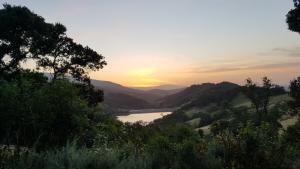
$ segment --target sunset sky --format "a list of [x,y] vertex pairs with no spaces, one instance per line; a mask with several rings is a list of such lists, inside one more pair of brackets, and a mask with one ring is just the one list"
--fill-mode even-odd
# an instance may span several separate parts
[[251,77],[256,80],[264,76],[269,76],[275,83],[286,84],[293,78],[300,75],[300,36],[296,33],[288,31],[285,21],[285,15],[293,6],[292,0],[80,0],[16,0],[6,1],[0,0],[2,4],[6,2],[15,5],[24,5],[45,18],[48,23],[60,22],[68,28],[67,34],[77,42],[89,46],[106,57],[108,64],[104,69],[90,74],[93,79],[113,81],[128,86],[151,86],[165,84],[188,85],[196,83],[230,81],[242,84],[247,77]]

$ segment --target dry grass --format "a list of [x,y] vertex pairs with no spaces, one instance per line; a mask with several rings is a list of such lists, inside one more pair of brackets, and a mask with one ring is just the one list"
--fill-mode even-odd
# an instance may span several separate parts
[[290,115],[289,117],[285,117],[281,120],[280,121],[281,124],[284,130],[285,128],[285,131],[288,127],[289,126],[296,124],[296,123],[298,120],[298,116],[293,116],[291,117]]
[[204,126],[200,128],[194,129],[197,131],[201,129],[202,130],[204,135],[206,135],[210,134],[210,129],[211,125],[206,125],[208,126]]

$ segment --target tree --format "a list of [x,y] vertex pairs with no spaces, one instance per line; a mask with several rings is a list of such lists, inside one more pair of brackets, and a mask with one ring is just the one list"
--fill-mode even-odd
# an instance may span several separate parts
[[258,126],[252,123],[248,122],[245,126],[241,128],[234,132],[229,130],[225,130],[221,132],[215,137],[216,143],[219,148],[219,152],[218,155],[220,156],[223,163],[223,168],[234,169],[286,169],[293,168],[291,167],[294,161],[291,162],[287,157],[288,151],[288,144],[281,144],[279,135],[278,130],[274,130],[273,126],[271,124],[264,122],[259,125]]
[[89,83],[88,71],[91,70],[95,71],[101,69],[106,63],[103,56],[98,53],[87,46],[85,47],[76,43],[70,38],[66,36],[66,29],[64,25],[57,23],[56,24],[46,23],[42,17],[35,14],[25,7],[15,6],[11,6],[6,4],[3,9],[0,10],[0,18],[1,22],[0,27],[0,73],[7,72],[12,72],[21,69],[20,64],[28,59],[34,59],[37,64],[37,68],[42,68],[46,70],[50,70],[53,74],[53,80],[57,79],[58,76],[63,76],[68,73],[70,75],[76,80]]
[[294,4],[295,8],[289,11],[287,15],[286,16],[286,21],[288,25],[289,30],[293,31],[294,32],[300,33],[300,19],[299,21],[300,13],[300,0],[293,0],[294,2]]
[[246,79],[245,89],[246,89],[244,93],[245,93],[248,98],[249,98],[251,102],[254,106],[256,111],[256,113],[260,113],[261,102],[260,101],[258,93],[259,93],[258,91],[259,87],[253,82],[251,78],[247,78],[249,79]]
[[300,4],[300,0],[293,0],[295,8],[296,6],[297,8]]
[[79,90],[79,95],[88,102],[89,106],[97,106],[98,103],[102,102],[104,98],[104,94],[103,91],[99,89],[95,89],[94,85],[81,83],[76,83],[75,85]]
[[300,77],[298,77],[298,78],[291,81],[290,84],[289,88],[290,90],[289,94],[293,99],[293,100],[289,102],[290,106],[294,112],[295,113],[299,112],[298,111],[299,106],[300,108]]
[[60,31],[58,32],[65,31],[65,29],[62,25],[58,24],[50,24],[46,23],[42,17],[35,14],[31,12],[28,8],[19,6],[13,6],[5,4],[3,9],[0,10],[0,18],[1,22],[0,27],[0,73],[7,72],[11,72],[20,69],[20,63],[25,60],[31,58],[35,58],[39,55],[45,55],[48,51],[52,44],[50,43],[52,38],[56,38],[55,36],[55,32]]
[[266,77],[263,77],[263,78],[262,82],[263,80],[262,93],[262,101],[263,111],[266,116],[268,113],[268,107],[270,100],[271,94],[271,90],[274,85],[273,85],[271,80]]
[[254,106],[256,113],[258,116],[258,123],[260,123],[264,118],[268,116],[268,108],[270,100],[271,94],[271,92],[274,86],[271,81],[271,80],[266,77],[263,77],[262,81],[263,83],[261,87],[254,83],[251,78],[246,79],[245,89],[244,91],[245,95],[249,98],[251,102]]
[[84,47],[81,45],[74,42],[73,43],[73,39],[66,37],[65,33],[59,35],[57,40],[55,38],[56,45],[48,55],[40,57],[38,61],[38,66],[42,67],[47,70],[51,70],[53,74],[53,80],[57,79],[59,76],[63,76],[66,74],[70,74],[75,80],[87,82],[89,81],[87,74],[87,70],[91,70],[95,71],[101,69],[106,63],[103,56],[99,54],[95,51],[88,47]]
[[42,74],[28,73],[18,80],[8,81],[2,80],[0,84],[0,144],[23,146],[29,147],[36,146],[39,148],[45,148],[55,146],[61,146],[66,144],[67,140],[77,138],[85,131],[89,121],[87,115],[95,110],[87,106],[87,102],[80,97],[78,93],[78,88],[68,81],[64,80],[57,80],[49,84]]

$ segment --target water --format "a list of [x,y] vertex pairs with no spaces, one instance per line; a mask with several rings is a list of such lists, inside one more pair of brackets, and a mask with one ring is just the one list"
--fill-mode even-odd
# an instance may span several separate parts
[[146,112],[144,113],[132,113],[128,115],[121,116],[117,116],[117,119],[125,123],[126,122],[132,123],[136,122],[141,121],[145,123],[149,123],[154,121],[156,119],[162,118],[163,116],[171,114],[173,112]]

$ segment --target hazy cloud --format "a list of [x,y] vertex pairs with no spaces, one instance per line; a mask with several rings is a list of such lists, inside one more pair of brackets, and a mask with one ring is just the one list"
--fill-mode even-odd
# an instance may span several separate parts
[[220,68],[206,69],[197,68],[192,70],[186,73],[216,73],[227,72],[231,72],[245,70],[250,70],[267,69],[284,68],[289,67],[300,66],[300,62],[291,62],[287,63],[282,63],[266,64],[250,66],[240,66],[224,67]]
[[288,56],[291,57],[300,57],[300,47],[295,47],[293,48],[274,48],[271,52],[271,54],[282,55]]

